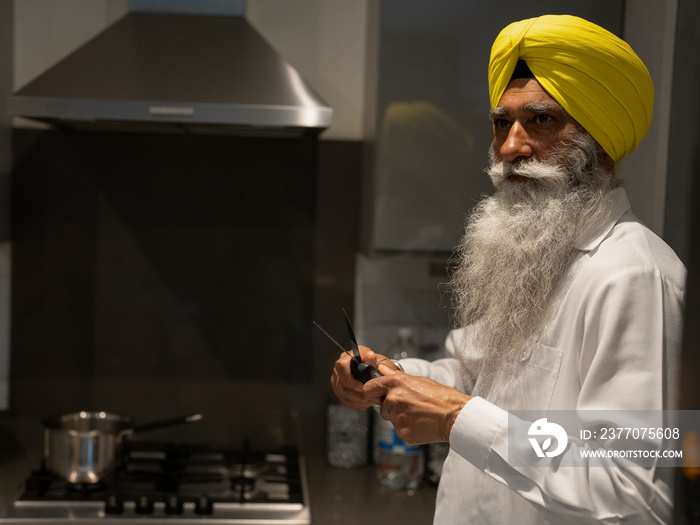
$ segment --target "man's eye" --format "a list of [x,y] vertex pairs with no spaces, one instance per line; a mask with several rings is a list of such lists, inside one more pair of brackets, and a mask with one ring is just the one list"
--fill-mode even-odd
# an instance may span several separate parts
[[504,119],[494,119],[493,122],[496,129],[506,129],[510,126],[510,122],[508,120]]
[[554,120],[552,116],[547,114],[537,114],[535,118],[535,122],[538,124],[547,124],[553,121]]

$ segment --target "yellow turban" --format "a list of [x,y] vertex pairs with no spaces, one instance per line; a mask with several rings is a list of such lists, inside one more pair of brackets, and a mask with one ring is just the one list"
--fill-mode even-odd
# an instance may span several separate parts
[[634,151],[649,128],[652,116],[654,93],[653,82],[646,67],[629,45],[608,31],[588,21],[570,15],[547,15],[513,23],[502,30],[492,46],[488,75],[491,107],[496,107],[510,80],[518,60],[524,60],[543,89],[563,107],[572,118],[582,125],[615,161]]

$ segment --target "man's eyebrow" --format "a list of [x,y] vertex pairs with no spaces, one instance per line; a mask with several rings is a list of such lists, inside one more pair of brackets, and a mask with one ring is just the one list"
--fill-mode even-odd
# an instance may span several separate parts
[[508,114],[507,110],[501,107],[497,107],[495,108],[491,108],[489,111],[489,116],[492,121],[496,118],[503,117],[507,115]]
[[558,104],[554,103],[527,103],[522,106],[522,110],[532,113],[539,114],[543,113],[564,111],[562,107]]
[[[530,102],[522,105],[520,109],[521,111],[537,115],[549,113],[566,113],[562,106],[555,102],[553,103],[544,103]],[[508,116],[510,112],[506,108],[500,107],[492,108],[489,111],[489,117],[491,121]]]

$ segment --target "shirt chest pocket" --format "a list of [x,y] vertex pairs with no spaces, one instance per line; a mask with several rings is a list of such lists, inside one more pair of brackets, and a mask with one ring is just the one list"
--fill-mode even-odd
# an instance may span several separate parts
[[530,352],[523,355],[516,374],[508,378],[503,377],[502,381],[498,380],[491,391],[493,395],[488,397],[493,403],[507,410],[547,410],[550,406],[553,393],[559,377],[563,354],[561,350],[538,343]]

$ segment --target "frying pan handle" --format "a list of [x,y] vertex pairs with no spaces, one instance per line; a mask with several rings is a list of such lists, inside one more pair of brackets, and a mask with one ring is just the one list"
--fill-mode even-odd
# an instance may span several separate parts
[[192,414],[190,415],[182,416],[143,424],[135,426],[125,431],[121,434],[122,436],[127,435],[155,430],[163,428],[185,424],[195,422],[201,420],[204,416],[201,414]]

